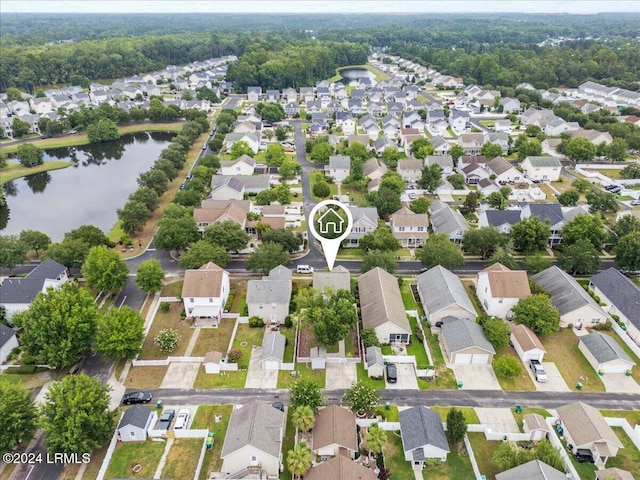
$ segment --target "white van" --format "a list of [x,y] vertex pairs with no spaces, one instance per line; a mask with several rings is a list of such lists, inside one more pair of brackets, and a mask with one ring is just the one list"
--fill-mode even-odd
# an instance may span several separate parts
[[308,265],[298,265],[296,271],[296,273],[301,274],[310,274],[314,272],[314,268]]

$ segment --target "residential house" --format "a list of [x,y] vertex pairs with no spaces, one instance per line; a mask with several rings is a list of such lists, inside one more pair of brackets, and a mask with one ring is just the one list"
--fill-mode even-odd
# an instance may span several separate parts
[[360,240],[363,236],[376,230],[378,226],[379,217],[376,207],[351,207],[350,209],[353,220],[352,230],[343,242],[342,246],[346,248],[358,248]]
[[634,476],[631,472],[615,467],[601,469],[595,471],[595,480],[635,480]]
[[220,174],[225,175],[253,175],[256,163],[254,159],[247,155],[243,155],[233,160],[227,161],[221,161]]
[[304,480],[377,480],[378,476],[374,473],[374,469],[370,468],[341,455],[339,455],[327,461],[316,464],[304,475]]
[[496,132],[507,132],[511,130],[512,125],[510,120],[506,119],[502,119],[500,120],[495,120],[493,128]]
[[495,354],[495,350],[485,335],[481,326],[474,321],[467,318],[449,318],[443,322],[442,329],[440,337],[442,346],[442,352],[449,362],[453,364],[475,364],[490,365]]
[[478,191],[485,197],[486,197],[492,193],[500,191],[500,186],[494,181],[489,178],[481,178],[477,184]]
[[442,422],[438,413],[423,406],[416,406],[399,412],[400,429],[405,460],[411,462],[412,468],[422,468],[428,459],[438,459],[442,462],[445,462],[450,451],[449,446]]
[[504,97],[499,102],[499,104],[502,108],[502,113],[506,114],[513,113],[520,113],[521,107],[520,101],[516,98]]
[[411,328],[406,315],[402,298],[396,277],[381,268],[377,267],[359,276],[357,281],[360,299],[361,315],[363,328],[374,328],[380,343],[388,343],[405,344],[409,343],[411,335]]
[[478,185],[483,179],[490,180],[490,173],[484,168],[482,164],[473,162],[475,163],[467,163],[461,170],[460,168],[460,172],[465,178],[465,182],[469,185]]
[[253,152],[253,153],[257,153],[259,151],[260,141],[259,137],[257,134],[249,132],[247,133],[228,133],[225,137],[224,141],[224,145],[229,152],[233,145],[237,142],[242,141],[246,142]]
[[434,325],[446,317],[467,318],[475,319],[477,315],[476,311],[459,277],[450,271],[441,266],[437,265],[419,275],[417,279],[417,288],[419,297],[430,322]]
[[532,358],[542,363],[546,350],[543,345],[535,333],[527,326],[521,324],[513,327],[510,335],[510,339],[516,352],[523,362],[527,364]]
[[[210,198],[216,200],[242,200],[245,193],[245,188],[242,182],[231,176],[225,177],[214,175],[212,179],[212,189]],[[217,182],[214,185],[213,182]]]
[[430,139],[433,146],[435,155],[446,155],[450,151],[452,147],[450,143],[446,139],[441,136],[435,136]]
[[59,288],[65,283],[69,281],[68,272],[66,267],[50,259],[46,259],[23,278],[9,277],[4,279],[0,287],[0,306],[5,307],[6,317],[8,321],[17,312],[27,310],[32,302],[39,293],[45,292],[50,288]]
[[432,228],[434,233],[445,233],[449,236],[450,240],[459,243],[462,241],[463,234],[470,228],[463,216],[458,210],[453,210],[447,203],[440,201],[431,202],[429,209],[429,215]]
[[229,176],[223,175],[214,175],[212,178],[212,188],[216,185],[226,182],[230,179],[236,180],[242,184],[244,188],[244,194],[257,194],[264,190],[271,188],[271,174],[262,174],[258,175],[254,174],[255,175],[233,175]]
[[350,175],[350,171],[351,161],[350,157],[341,155],[334,155],[329,157],[329,164],[325,166],[324,170],[326,175],[332,178],[336,182],[341,183],[344,179]]
[[300,87],[300,101],[306,103],[307,103],[311,102],[315,100],[315,95],[313,87]]
[[584,138],[588,140],[595,145],[603,143],[608,145],[614,140],[608,132],[602,132],[594,130],[584,130],[580,129],[580,130],[571,131],[569,132],[572,138]]
[[278,324],[283,323],[287,315],[289,315],[289,304],[291,299],[292,287],[292,271],[281,265],[271,270],[267,276],[263,276],[261,280],[249,280],[247,287],[247,294],[246,298],[248,306],[248,315],[260,317],[266,324]]
[[148,435],[148,431],[157,422],[157,413],[148,407],[140,405],[135,405],[125,411],[118,425],[117,430],[118,439],[123,442],[138,441],[146,441]]
[[481,133],[464,133],[459,136],[458,140],[458,144],[462,147],[467,155],[480,155],[482,147],[485,141],[485,136]]
[[587,293],[573,277],[555,265],[532,276],[533,280],[543,288],[551,297],[553,305],[557,308],[560,314],[560,327],[567,327],[571,324],[575,326],[592,326],[607,320],[607,315],[601,308]]
[[266,102],[273,103],[274,103],[278,102],[280,98],[280,94],[279,90],[272,90],[268,89],[266,92]]
[[262,346],[260,361],[262,368],[266,370],[280,370],[281,366],[284,361],[284,355],[286,343],[286,337],[279,332],[269,332],[264,335]]
[[258,86],[249,86],[248,88],[247,86],[247,91],[248,101],[251,102],[259,102],[261,98],[262,94],[262,88]]
[[0,323],[0,364],[4,363],[13,350],[19,346],[19,345],[15,331],[7,325]]
[[283,107],[286,115],[290,118],[294,117],[300,113],[300,105],[295,101],[290,101]]
[[470,117],[468,111],[463,111],[455,109],[451,109],[449,113],[449,117],[448,119],[449,125],[455,132],[461,132],[470,127]]
[[434,109],[427,112],[427,127],[431,133],[439,135],[445,134],[447,129],[449,125],[445,116],[443,109]]
[[514,166],[502,157],[497,157],[488,162],[487,165],[488,170],[495,176],[495,181],[501,185],[510,184],[522,181],[522,173],[517,170]]
[[233,409],[220,455],[223,461],[221,471],[227,474],[228,478],[267,478],[271,476],[279,478],[280,466],[283,461],[281,449],[285,426],[285,413],[264,402],[255,401]]
[[548,222],[550,226],[551,232],[549,239],[549,245],[551,246],[556,245],[562,242],[561,230],[566,223],[560,203],[528,203],[523,206],[521,210],[521,219],[529,218],[534,216],[538,216],[542,222]]
[[594,331],[592,333],[579,337],[579,343],[578,347],[592,366],[594,370],[605,374],[614,373],[625,373],[632,370],[635,363],[623,349],[613,336]]
[[237,223],[244,228],[246,227],[246,215],[249,211],[250,207],[250,201],[237,201],[229,200],[225,201],[209,199],[202,202],[203,208],[195,208],[193,212],[193,216],[200,233],[203,234],[207,227],[214,223],[227,220],[231,220]]
[[393,148],[394,150],[397,148],[395,142],[385,135],[384,135],[374,140],[374,149],[375,153],[381,156],[386,148]]
[[446,155],[437,155],[429,156],[425,157],[424,164],[425,166],[429,166],[434,164],[438,164],[442,169],[442,176],[445,177],[452,175],[454,166],[453,159],[451,155]]
[[50,98],[46,97],[40,98],[32,97],[29,101],[30,107],[39,115],[53,111],[54,109]]
[[627,277],[618,270],[611,267],[591,277],[589,285],[596,295],[606,304],[603,308],[611,315],[617,315],[622,323],[626,326],[626,331],[629,336],[636,341],[640,341],[640,289]]
[[380,346],[371,346],[366,348],[365,353],[365,362],[367,373],[369,378],[381,379],[384,378],[384,374],[385,364]]
[[350,291],[351,287],[349,270],[340,265],[334,267],[331,271],[318,270],[314,270],[313,275],[313,288],[317,289],[320,292],[324,292],[328,287],[336,291],[342,289]]
[[416,214],[407,207],[403,207],[390,216],[390,228],[393,235],[400,243],[403,248],[416,248],[422,246],[428,238],[428,226],[429,222],[427,214]]
[[512,310],[522,298],[527,298],[531,296],[531,292],[526,271],[519,270],[513,271],[499,263],[495,263],[478,273],[477,280],[476,293],[480,302],[488,315],[494,316],[506,319],[512,316]]
[[535,459],[495,475],[495,480],[566,480],[567,477],[565,473],[560,471],[537,459]]
[[572,445],[572,453],[579,449],[587,449],[591,451],[597,466],[604,466],[608,458],[616,456],[620,448],[624,448],[623,444],[612,429],[607,423],[599,410],[585,403],[579,401],[557,407],[557,412],[562,423],[563,433],[568,445]]
[[412,157],[407,158],[398,160],[397,167],[397,173],[400,174],[408,185],[415,184],[421,179],[423,166],[423,161]]
[[529,156],[522,161],[521,165],[525,178],[534,181],[548,181],[550,182],[559,180],[562,166],[558,158],[550,156]]
[[354,459],[357,451],[359,450],[358,445],[356,427],[356,415],[346,408],[335,405],[331,405],[323,408],[318,411],[315,416],[311,445],[311,449],[314,454],[323,458],[342,456]]
[[297,91],[293,88],[290,87],[288,88],[283,89],[283,99],[287,102],[296,102],[298,98],[297,93]]
[[229,273],[214,263],[210,262],[197,269],[187,269],[185,273],[181,296],[187,318],[195,322],[209,326],[218,326],[226,303],[228,299],[230,290]]
[[484,143],[492,143],[500,146],[502,151],[502,155],[507,155],[509,151],[509,142],[510,138],[508,134],[503,131],[489,132],[484,134]]

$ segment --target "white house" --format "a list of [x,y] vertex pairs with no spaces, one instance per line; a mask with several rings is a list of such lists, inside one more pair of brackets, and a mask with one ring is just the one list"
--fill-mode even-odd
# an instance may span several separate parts
[[124,442],[137,441],[144,441],[147,439],[148,431],[157,421],[157,413],[146,406],[136,405],[125,411],[118,425],[117,431],[118,439]]
[[450,451],[443,424],[438,413],[423,406],[416,406],[399,412],[400,429],[405,460],[411,462],[412,467],[422,468],[426,459],[438,459],[442,462],[445,462]]
[[508,317],[511,311],[517,304],[521,298],[528,298],[531,294],[527,274],[525,271],[512,271],[498,262],[478,273],[476,291],[479,300],[488,315],[499,317],[505,319]]
[[256,163],[254,159],[247,155],[242,155],[234,160],[226,161],[221,161],[220,174],[223,175],[253,175]]
[[375,378],[382,379],[384,375],[385,364],[382,353],[381,348],[377,346],[371,346],[366,348],[365,357],[365,361],[367,372],[369,378]]
[[214,175],[211,180],[217,182],[212,188],[210,198],[214,200],[241,200],[244,198],[245,188],[244,184],[235,177],[223,177]]
[[187,318],[210,326],[217,326],[220,320],[229,295],[230,290],[229,273],[214,263],[210,262],[195,270],[186,270],[181,294]]
[[325,175],[329,176],[336,182],[341,183],[350,173],[350,166],[351,162],[350,157],[341,155],[337,155],[329,157],[329,164],[324,166]]
[[283,323],[287,315],[289,315],[289,304],[291,299],[292,285],[292,271],[281,265],[271,270],[267,276],[263,276],[261,280],[249,280],[247,287],[247,294],[246,298],[249,316],[256,316],[261,318],[267,324],[274,324]]
[[0,364],[4,363],[7,358],[14,348],[19,346],[18,340],[14,330],[8,326],[0,323]]
[[558,158],[549,156],[530,156],[525,158],[521,164],[521,167],[526,178],[531,180],[550,181],[558,181],[559,179],[562,166]]
[[632,369],[635,363],[612,336],[606,335],[596,331],[587,335],[579,337],[579,343],[578,347],[592,366],[597,372],[610,373],[624,373]]
[[282,334],[278,332],[269,332],[264,337],[262,345],[262,351],[260,361],[263,369],[268,370],[279,370],[284,360],[284,354],[286,341],[286,337]]
[[542,362],[546,351],[536,334],[528,327],[524,325],[515,325],[511,332],[510,339],[518,355],[522,361],[526,363],[533,359]]
[[259,136],[255,133],[250,132],[242,133],[233,132],[226,135],[224,141],[224,145],[229,152],[236,142],[243,141],[247,143],[247,144],[254,154],[259,152],[260,144],[260,140]]
[[488,170],[495,175],[495,181],[500,184],[505,184],[510,183],[521,182],[523,178],[523,174],[519,171],[510,163],[501,157],[496,157],[488,162],[487,165]]
[[454,210],[446,203],[442,201],[433,201],[429,208],[429,215],[432,227],[434,233],[445,233],[449,236],[450,240],[458,243],[462,241],[464,233],[470,229],[469,226],[459,210]]

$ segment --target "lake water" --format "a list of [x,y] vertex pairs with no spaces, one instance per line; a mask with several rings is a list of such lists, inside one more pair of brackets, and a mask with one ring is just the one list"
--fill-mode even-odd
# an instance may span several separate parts
[[142,132],[136,134],[126,135],[116,141],[73,148],[45,149],[45,160],[59,160],[72,161],[73,165],[63,169],[40,173],[17,179],[2,186],[7,202],[8,211],[0,208],[0,235],[16,234],[25,229],[39,230],[50,236],[53,241],[60,241],[66,232],[85,224],[93,224],[107,233],[117,221],[117,209],[122,208],[130,194],[138,188],[136,180],[139,174],[150,169],[162,150],[167,147],[175,134],[166,132]]
[[363,68],[346,68],[339,71],[339,73],[344,80],[349,82],[348,85],[357,84],[357,80],[361,78],[366,77],[373,79],[376,78],[374,74],[368,70]]

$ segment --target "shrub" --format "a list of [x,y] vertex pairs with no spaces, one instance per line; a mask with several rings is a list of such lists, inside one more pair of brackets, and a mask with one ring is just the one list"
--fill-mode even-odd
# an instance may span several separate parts
[[293,326],[293,321],[291,317],[291,315],[287,315],[285,318],[284,324],[286,328],[292,328]]
[[249,318],[249,327],[252,328],[260,328],[264,327],[265,323],[264,322],[260,317],[256,316],[253,316]]
[[593,326],[592,328],[593,330],[604,331],[608,331],[612,329],[612,325],[611,321],[608,320],[603,323],[599,323]]
[[22,363],[25,365],[35,365],[35,361],[31,355],[25,352],[22,356]]
[[522,371],[522,366],[520,362],[515,358],[509,355],[505,355],[494,358],[493,365],[495,371],[497,375],[506,378],[514,377],[519,375]]
[[417,324],[414,329],[414,333],[415,339],[421,343],[423,342],[424,338],[422,331]]
[[160,306],[161,313],[162,312],[168,312],[170,309],[170,304],[167,302],[162,302]]
[[180,335],[176,329],[163,329],[156,335],[154,339],[154,343],[160,348],[160,350],[166,353],[172,353],[178,345],[181,339]]
[[230,363],[237,363],[240,358],[242,357],[243,353],[241,350],[237,349],[232,349],[228,352],[227,357],[227,362]]
[[620,320],[619,316],[615,314],[611,314],[612,319],[616,321],[617,322],[621,321]]

